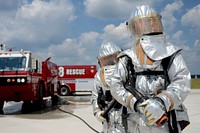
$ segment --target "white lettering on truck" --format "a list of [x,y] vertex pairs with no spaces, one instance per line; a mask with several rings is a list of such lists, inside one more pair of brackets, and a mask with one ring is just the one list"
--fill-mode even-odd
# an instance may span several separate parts
[[61,77],[65,76],[64,75],[64,67],[59,67],[59,70],[58,75]]
[[85,69],[66,69],[66,75],[85,75]]

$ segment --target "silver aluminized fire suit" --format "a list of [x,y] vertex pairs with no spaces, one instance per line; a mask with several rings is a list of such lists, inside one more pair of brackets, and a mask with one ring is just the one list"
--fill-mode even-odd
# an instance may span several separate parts
[[[164,77],[159,75],[138,75],[135,84],[135,88],[140,92],[146,96],[150,98],[155,96],[160,98],[164,101],[164,105],[168,110],[176,109],[177,121],[182,120],[189,121],[187,113],[185,108],[182,103],[190,92],[190,84],[191,76],[189,71],[180,53],[179,52],[174,59],[168,71],[168,75],[170,80],[170,84],[165,89],[164,84]],[[144,114],[139,111],[135,112],[134,105],[137,100],[130,92],[125,89],[124,85],[126,82],[128,73],[127,68],[127,60],[125,57],[121,57],[117,65],[116,69],[111,78],[111,93],[114,98],[123,105],[127,107],[128,111],[128,119],[127,117],[128,125],[128,133],[169,133],[169,130],[167,122],[161,126],[157,126],[155,123],[150,125],[147,123],[149,122],[147,118]],[[172,44],[167,42],[166,41],[163,33],[158,35],[145,35],[141,36],[139,41],[144,51],[150,59],[154,60],[153,65],[141,65],[140,63],[135,49],[129,49],[123,52],[121,55],[127,55],[131,57],[135,72],[139,72],[148,70],[155,71],[162,71],[163,69],[161,64],[161,60],[165,58],[170,56],[179,49]],[[180,125],[178,125],[179,131],[180,133]],[[155,114],[157,110],[153,110]],[[171,105],[173,101],[173,106]]]
[[[120,58],[112,77],[111,78],[111,94],[118,102],[127,107],[127,112],[128,132],[131,133],[178,133],[189,124],[189,120],[186,109],[182,103],[190,92],[191,76],[189,71],[178,48],[177,48],[172,44],[166,41],[163,29],[161,18],[162,18],[154,9],[147,5],[139,5],[131,15],[131,19],[127,23],[127,27],[134,37],[134,48],[124,51]],[[129,67],[130,62],[132,62],[133,66]],[[164,117],[167,122],[162,121]],[[127,57],[131,57],[131,61]],[[140,93],[140,96],[136,95]]]
[[[112,60],[110,56],[111,55],[114,53],[121,51],[121,49],[117,46],[110,42],[104,42],[101,47],[100,49],[100,53],[99,57],[100,59],[99,63],[101,68],[98,71],[95,76],[94,82],[94,86],[92,91],[91,102],[92,103],[94,116],[103,124],[103,132],[106,133],[125,133],[124,126],[123,128],[122,121],[122,116],[121,118],[122,111],[122,107],[118,108],[113,108],[109,111],[108,116],[108,121],[104,118],[101,116],[104,111],[109,104],[110,104],[111,100],[106,100],[104,101],[106,105],[105,108],[100,108],[100,106],[98,103],[98,98],[100,94],[98,93],[102,88],[104,99],[107,91],[111,92],[110,91],[110,77],[113,73],[115,69],[116,65],[111,63],[111,64],[108,63]],[[101,62],[101,59],[106,57],[108,61],[103,61],[104,63]],[[111,98],[113,97],[110,94]]]

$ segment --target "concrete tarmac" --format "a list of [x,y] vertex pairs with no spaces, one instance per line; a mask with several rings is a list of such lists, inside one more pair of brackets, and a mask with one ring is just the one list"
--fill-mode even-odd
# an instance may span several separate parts
[[[97,121],[92,112],[92,107],[90,103],[89,100],[81,99],[81,97],[77,103],[76,99],[72,102],[69,96],[69,104],[63,105],[58,108],[53,108],[44,110],[39,112],[35,112],[26,114],[21,114],[20,109],[22,103],[7,103],[4,108],[5,114],[0,116],[0,133],[19,133],[17,132],[24,133],[66,133],[92,133],[99,132],[103,129],[101,123]],[[182,133],[196,133],[200,132],[200,109],[199,105],[200,99],[200,89],[192,89],[192,91],[184,102],[185,106],[187,107],[191,123]]]
[[200,106],[199,108],[200,102],[200,89],[192,89],[191,93],[189,95],[184,102],[184,104],[186,107],[187,108],[190,120],[190,125],[184,129],[183,133],[199,133],[200,131]]

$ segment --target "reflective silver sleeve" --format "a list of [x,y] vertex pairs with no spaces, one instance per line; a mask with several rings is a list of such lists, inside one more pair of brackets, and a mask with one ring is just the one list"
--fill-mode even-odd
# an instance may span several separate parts
[[162,93],[158,95],[164,102],[166,107],[167,108],[171,109],[176,108],[183,102],[190,92],[191,88],[191,76],[189,71],[181,55],[182,54],[180,54],[176,56],[172,63],[170,68],[168,72],[169,78],[171,82],[168,86],[166,90]]
[[94,79],[94,84],[93,85],[91,99],[91,103],[93,108],[93,112],[94,116],[98,111],[101,111],[97,103],[98,92],[100,85],[99,72],[97,72]]
[[111,78],[111,83],[110,90],[112,95],[117,101],[123,105],[132,109],[133,110],[134,110],[133,108],[135,101],[136,103],[136,98],[129,92],[124,88],[125,80],[126,82],[126,77],[128,73],[127,72],[126,66],[127,62],[125,58],[120,58],[120,59],[117,65],[112,77]]

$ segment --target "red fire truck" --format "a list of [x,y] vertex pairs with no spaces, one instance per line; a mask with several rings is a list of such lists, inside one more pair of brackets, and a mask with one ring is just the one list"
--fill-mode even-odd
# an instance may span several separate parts
[[48,97],[52,98],[52,103],[56,103],[58,99],[56,94],[59,86],[59,83],[57,79],[58,78],[57,65],[48,60],[51,58],[49,58],[42,62],[40,58],[29,51],[22,51],[24,50],[16,51],[11,51],[13,50],[6,51],[5,45],[0,44],[0,49],[0,110],[2,113],[4,104],[5,101],[14,101],[16,102],[23,101],[22,110],[24,105],[25,106],[30,103],[36,108],[38,109],[42,109],[44,105],[44,104],[43,100]]
[[94,76],[95,76],[97,70],[96,65],[65,65],[63,66],[58,66],[58,79],[61,85],[60,90],[60,95],[65,96],[69,95],[76,92],[91,92],[93,87]]

